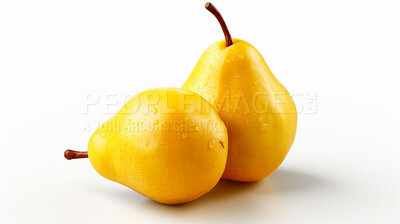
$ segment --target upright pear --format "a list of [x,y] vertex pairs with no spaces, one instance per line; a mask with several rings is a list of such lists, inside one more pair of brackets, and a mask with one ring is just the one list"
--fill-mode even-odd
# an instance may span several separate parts
[[228,130],[229,146],[228,159],[223,178],[243,182],[260,180],[268,176],[278,168],[285,158],[295,139],[297,123],[297,111],[291,96],[285,88],[274,76],[260,53],[251,44],[239,39],[232,39],[227,27],[220,13],[211,3],[207,3],[206,8],[218,19],[225,35],[225,40],[213,44],[204,52],[182,88],[196,92],[208,100],[217,110]]
[[124,185],[153,200],[167,204],[177,204],[191,201],[207,193],[217,184],[223,173],[226,164],[228,144],[226,127],[212,106],[203,98],[199,95],[187,90],[176,88],[162,88],[147,90],[135,96],[113,117],[96,130],[90,138],[88,146],[88,152],[80,152],[69,150],[65,152],[66,159],[84,158],[89,157],[91,164],[98,173],[108,179]]

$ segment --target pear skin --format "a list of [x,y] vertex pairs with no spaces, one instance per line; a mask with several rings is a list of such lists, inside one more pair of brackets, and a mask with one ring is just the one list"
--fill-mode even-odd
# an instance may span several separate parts
[[239,181],[256,181],[266,177],[276,170],[283,161],[294,141],[297,124],[297,111],[291,96],[285,88],[273,75],[260,53],[252,46],[243,40],[233,39],[233,45],[225,47],[225,41],[221,41],[208,48],[198,62],[188,79],[182,88],[191,90],[203,96],[215,107],[228,129],[229,149],[227,166],[222,178]]
[[[285,158],[294,141],[297,127],[297,111],[291,95],[272,73],[261,54],[251,44],[239,39],[233,39],[232,44],[228,45],[226,40],[218,42],[212,45],[204,52],[182,88],[196,92],[205,98],[215,107],[228,130],[229,146],[228,159],[223,178],[238,181],[246,182],[260,180],[270,175],[278,168]],[[206,8],[215,15],[220,22],[222,18],[217,10],[212,8],[212,4],[207,3]],[[222,26],[226,35],[227,29],[224,22]]]
[[145,91],[135,96],[113,117],[96,130],[88,142],[88,156],[93,167],[99,174],[108,179],[122,184],[151,199],[164,204],[178,204],[188,202],[198,198],[208,192],[217,184],[223,173],[226,165],[228,144],[226,127],[212,106],[204,98],[190,91],[177,88],[160,88]]

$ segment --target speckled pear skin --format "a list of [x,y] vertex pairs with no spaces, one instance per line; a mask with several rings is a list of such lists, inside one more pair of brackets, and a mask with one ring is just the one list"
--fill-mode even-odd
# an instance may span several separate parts
[[251,44],[239,39],[233,39],[233,44],[227,48],[226,41],[218,42],[210,46],[202,55],[188,79],[184,84],[183,88],[196,92],[208,100],[217,110],[221,118],[227,126],[229,139],[229,149],[227,165],[222,178],[244,182],[261,180],[274,172],[284,160],[295,139],[297,124],[297,114],[296,107],[291,96],[284,86],[275,78],[261,54]]
[[188,202],[198,198],[211,190],[217,183],[223,174],[227,160],[228,140],[226,128],[224,124],[213,107],[202,97],[190,91],[177,88],[161,88],[147,90],[135,96],[113,117],[96,130],[90,139],[88,149],[89,158],[96,171],[105,178],[122,184],[151,199],[161,203],[170,204],[176,204]]

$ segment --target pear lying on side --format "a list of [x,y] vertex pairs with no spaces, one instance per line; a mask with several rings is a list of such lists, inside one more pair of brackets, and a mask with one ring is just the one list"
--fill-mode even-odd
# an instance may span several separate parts
[[283,161],[294,141],[297,124],[297,111],[291,96],[285,88],[273,75],[261,54],[250,44],[242,40],[232,39],[221,15],[211,3],[207,3],[206,8],[215,15],[220,23],[225,35],[225,41],[218,42],[210,46],[201,57],[182,88],[196,92],[208,100],[217,110],[221,118],[227,126],[229,139],[229,148],[227,165],[222,178],[238,181],[255,181],[265,178],[275,171]]
[[217,183],[221,177],[226,166],[228,144],[226,127],[212,106],[204,98],[190,91],[177,88],[162,88],[147,90],[135,96],[113,117],[96,130],[90,139],[87,152],[80,152],[69,150],[65,151],[65,157],[69,159],[89,157],[91,164],[99,174],[108,179],[122,184],[151,199],[166,204],[177,204],[191,201],[209,192]]

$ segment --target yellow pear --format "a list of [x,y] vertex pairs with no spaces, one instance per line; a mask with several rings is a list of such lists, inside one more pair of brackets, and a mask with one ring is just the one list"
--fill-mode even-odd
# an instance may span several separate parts
[[222,178],[243,182],[260,180],[268,176],[278,168],[285,158],[295,139],[297,123],[297,111],[291,96],[282,84],[273,75],[261,54],[250,44],[242,40],[232,39],[221,15],[211,3],[207,3],[206,8],[213,13],[220,23],[225,35],[225,40],[213,44],[204,52],[182,88],[196,92],[208,100],[217,110],[228,130],[229,142],[229,148],[227,165]]
[[226,165],[228,144],[226,127],[212,106],[203,98],[199,95],[187,90],[176,88],[160,88],[145,91],[135,96],[113,117],[96,130],[89,140],[88,152],[82,152],[67,150],[65,154],[66,159],[89,158],[92,165],[99,174],[108,179],[122,184],[151,199],[166,204],[177,204],[191,201],[207,193],[217,184],[223,173]]

